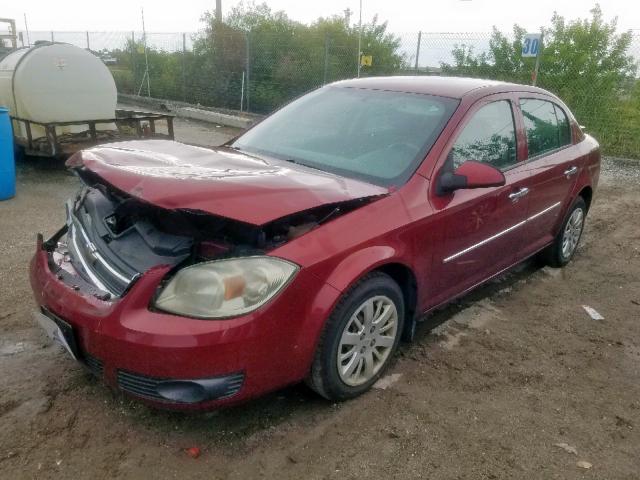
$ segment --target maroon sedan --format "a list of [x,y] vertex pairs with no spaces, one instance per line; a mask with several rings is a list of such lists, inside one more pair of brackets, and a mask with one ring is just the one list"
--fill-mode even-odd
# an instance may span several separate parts
[[108,384],[155,405],[176,408],[208,408],[238,402],[304,379],[316,392],[331,400],[349,399],[367,391],[386,369],[401,338],[412,338],[416,319],[535,254],[541,254],[551,266],[563,267],[575,253],[599,175],[600,155],[597,141],[582,132],[563,101],[539,88],[484,80],[428,77],[392,77],[344,81],[323,87],[294,101],[225,146],[212,150],[159,139],[102,145],[76,154],[67,162],[83,183],[79,193],[67,203],[67,224],[46,242],[39,236],[30,278],[40,311],[35,315],[49,334]]

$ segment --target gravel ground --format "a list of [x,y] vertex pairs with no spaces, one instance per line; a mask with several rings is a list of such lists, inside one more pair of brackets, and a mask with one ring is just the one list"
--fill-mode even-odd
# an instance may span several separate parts
[[[26,272],[37,230],[52,234],[64,221],[62,203],[77,187],[77,182],[58,165],[32,161],[18,166],[18,197],[0,204],[0,475],[4,478],[346,478],[372,477],[450,479],[639,479],[640,466],[640,198],[638,194],[640,163],[608,158],[580,248],[573,263],[563,270],[543,269],[530,261],[421,322],[415,343],[403,345],[390,370],[386,385],[350,402],[335,405],[322,400],[300,384],[236,408],[204,414],[181,414],[153,410],[104,387],[54,346],[48,345],[30,318],[33,304]],[[194,122],[178,121],[177,138],[200,144],[222,142],[227,134]],[[591,305],[606,318],[594,322],[580,306]],[[194,460],[184,450],[196,446],[202,454]]]

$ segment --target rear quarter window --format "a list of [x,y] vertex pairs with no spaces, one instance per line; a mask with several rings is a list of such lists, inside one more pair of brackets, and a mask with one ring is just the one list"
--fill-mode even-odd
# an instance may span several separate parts
[[563,109],[557,105],[554,104],[556,115],[558,121],[559,135],[559,141],[561,147],[572,143],[571,127],[567,116]]

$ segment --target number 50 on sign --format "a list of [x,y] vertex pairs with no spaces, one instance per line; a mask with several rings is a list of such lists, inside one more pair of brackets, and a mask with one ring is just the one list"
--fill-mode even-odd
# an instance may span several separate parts
[[535,34],[526,34],[523,41],[522,48],[522,57],[537,57],[540,51],[541,47],[541,34],[537,33]]

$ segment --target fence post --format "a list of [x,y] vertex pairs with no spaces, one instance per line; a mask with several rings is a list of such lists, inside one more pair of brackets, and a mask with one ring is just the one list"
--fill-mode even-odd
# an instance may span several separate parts
[[250,69],[251,65],[250,58],[250,32],[245,33],[246,47],[246,78],[245,82],[246,102],[246,111],[250,113]]
[[131,61],[133,78],[132,87],[132,94],[135,95],[136,93],[137,78],[136,57],[135,34],[134,30],[131,33]]
[[242,73],[241,82],[241,89],[240,108],[240,112],[244,111],[243,110],[244,95],[245,85],[245,72],[243,69]]
[[323,85],[327,83],[328,72],[329,60],[329,33],[325,34],[324,56],[324,64],[323,81]]
[[182,37],[183,46],[182,49],[182,98],[186,103],[186,34],[183,32]]
[[415,65],[415,69],[416,73],[418,72],[419,64],[419,59],[421,44],[421,37],[422,33],[420,30],[418,33],[418,39],[416,52]]
[[53,31],[49,32],[51,33],[51,42],[53,43],[55,41],[54,38],[54,33]]
[[86,47],[89,52],[90,50],[90,40],[89,33],[90,32],[86,31],[86,43],[87,47]]
[[[145,63],[145,74],[147,82],[147,97],[150,97],[150,79],[148,59],[147,44],[147,37],[144,16],[144,10],[142,7],[141,10],[142,17],[143,37],[144,57]],[[140,92],[142,88],[142,84],[141,83]],[[144,82],[144,76],[143,79]]]

